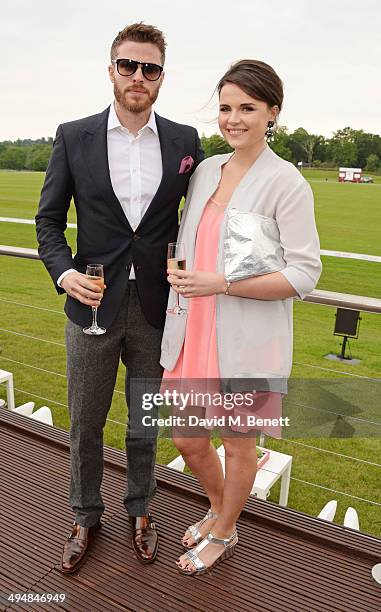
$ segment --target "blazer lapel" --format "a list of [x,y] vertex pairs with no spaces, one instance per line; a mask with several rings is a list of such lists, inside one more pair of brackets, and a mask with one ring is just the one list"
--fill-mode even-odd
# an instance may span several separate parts
[[108,162],[107,139],[107,126],[109,111],[109,107],[105,111],[100,114],[94,122],[94,127],[85,128],[80,134],[80,138],[83,155],[90,174],[99,191],[106,203],[117,218],[119,222],[132,232],[132,229],[122,208],[120,203],[113,190],[110,175]]
[[177,129],[168,121],[155,113],[156,122],[159,136],[162,160],[162,178],[157,191],[143,217],[139,225],[140,228],[152,214],[156,210],[164,205],[168,193],[170,193],[172,183],[178,174],[180,161],[184,153],[184,141],[178,134]]

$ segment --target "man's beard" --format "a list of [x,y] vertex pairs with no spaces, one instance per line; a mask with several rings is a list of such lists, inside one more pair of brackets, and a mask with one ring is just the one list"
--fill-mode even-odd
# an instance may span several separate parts
[[145,101],[139,102],[140,101],[131,102],[127,101],[124,92],[118,87],[117,83],[114,83],[114,94],[115,98],[120,105],[127,111],[133,113],[139,114],[145,111],[153,105],[157,98],[159,92],[159,88],[155,91],[151,93],[151,92],[144,88],[139,88],[147,94]]

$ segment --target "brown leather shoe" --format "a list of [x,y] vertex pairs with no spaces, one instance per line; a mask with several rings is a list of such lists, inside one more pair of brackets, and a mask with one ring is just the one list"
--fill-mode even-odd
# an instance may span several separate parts
[[69,535],[64,545],[61,559],[61,563],[58,569],[62,574],[69,574],[73,573],[79,569],[86,559],[87,554],[93,541],[95,535],[101,527],[101,522],[89,528],[84,527],[74,522],[73,525],[72,531]]
[[151,563],[155,560],[157,554],[158,544],[158,536],[155,524],[150,514],[136,517],[132,516],[129,516],[132,530],[132,544],[138,560],[144,564]]

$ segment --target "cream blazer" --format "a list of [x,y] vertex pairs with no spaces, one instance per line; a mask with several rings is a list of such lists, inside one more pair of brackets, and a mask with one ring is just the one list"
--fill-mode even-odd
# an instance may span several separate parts
[[[295,289],[300,299],[313,290],[321,274],[320,245],[315,223],[313,195],[310,186],[295,167],[275,154],[267,145],[235,189],[227,208],[235,208],[241,211],[257,213],[277,220],[286,266],[281,272]],[[281,378],[288,380],[292,365],[293,324],[292,319],[293,298],[281,300],[263,300],[229,296],[218,294],[216,298],[217,351],[221,378]],[[217,189],[221,176],[221,167],[233,154],[215,155],[203,161],[197,168],[190,182],[179,232],[178,241],[185,243],[187,268],[192,270],[197,230],[205,204]],[[161,365],[169,371],[173,370],[182,348],[186,331],[186,316],[167,314],[162,342]],[[224,239],[226,220],[226,211],[221,225],[216,272],[224,274]],[[176,293],[171,288],[168,304],[174,306],[176,298]],[[180,304],[187,308],[189,300],[180,297]]]

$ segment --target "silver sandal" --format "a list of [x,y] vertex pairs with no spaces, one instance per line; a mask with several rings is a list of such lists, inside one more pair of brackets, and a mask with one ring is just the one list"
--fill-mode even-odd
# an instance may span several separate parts
[[189,526],[186,531],[189,532],[195,541],[195,543],[189,546],[181,542],[184,550],[187,551],[192,549],[199,543],[203,540],[203,537],[199,530],[199,529],[207,520],[212,519],[218,519],[218,514],[213,512],[210,508],[204,517],[198,522],[194,524]]
[[[234,550],[238,542],[237,532],[235,530],[229,538],[217,538],[213,536],[211,532],[193,549],[186,552],[185,554],[195,567],[195,570],[190,570],[184,569],[177,565],[177,569],[181,574],[189,576],[201,575],[207,573],[219,564],[220,562],[229,558],[234,554]],[[224,545],[224,550],[218,558],[213,562],[211,566],[207,567],[198,555],[209,543]]]

